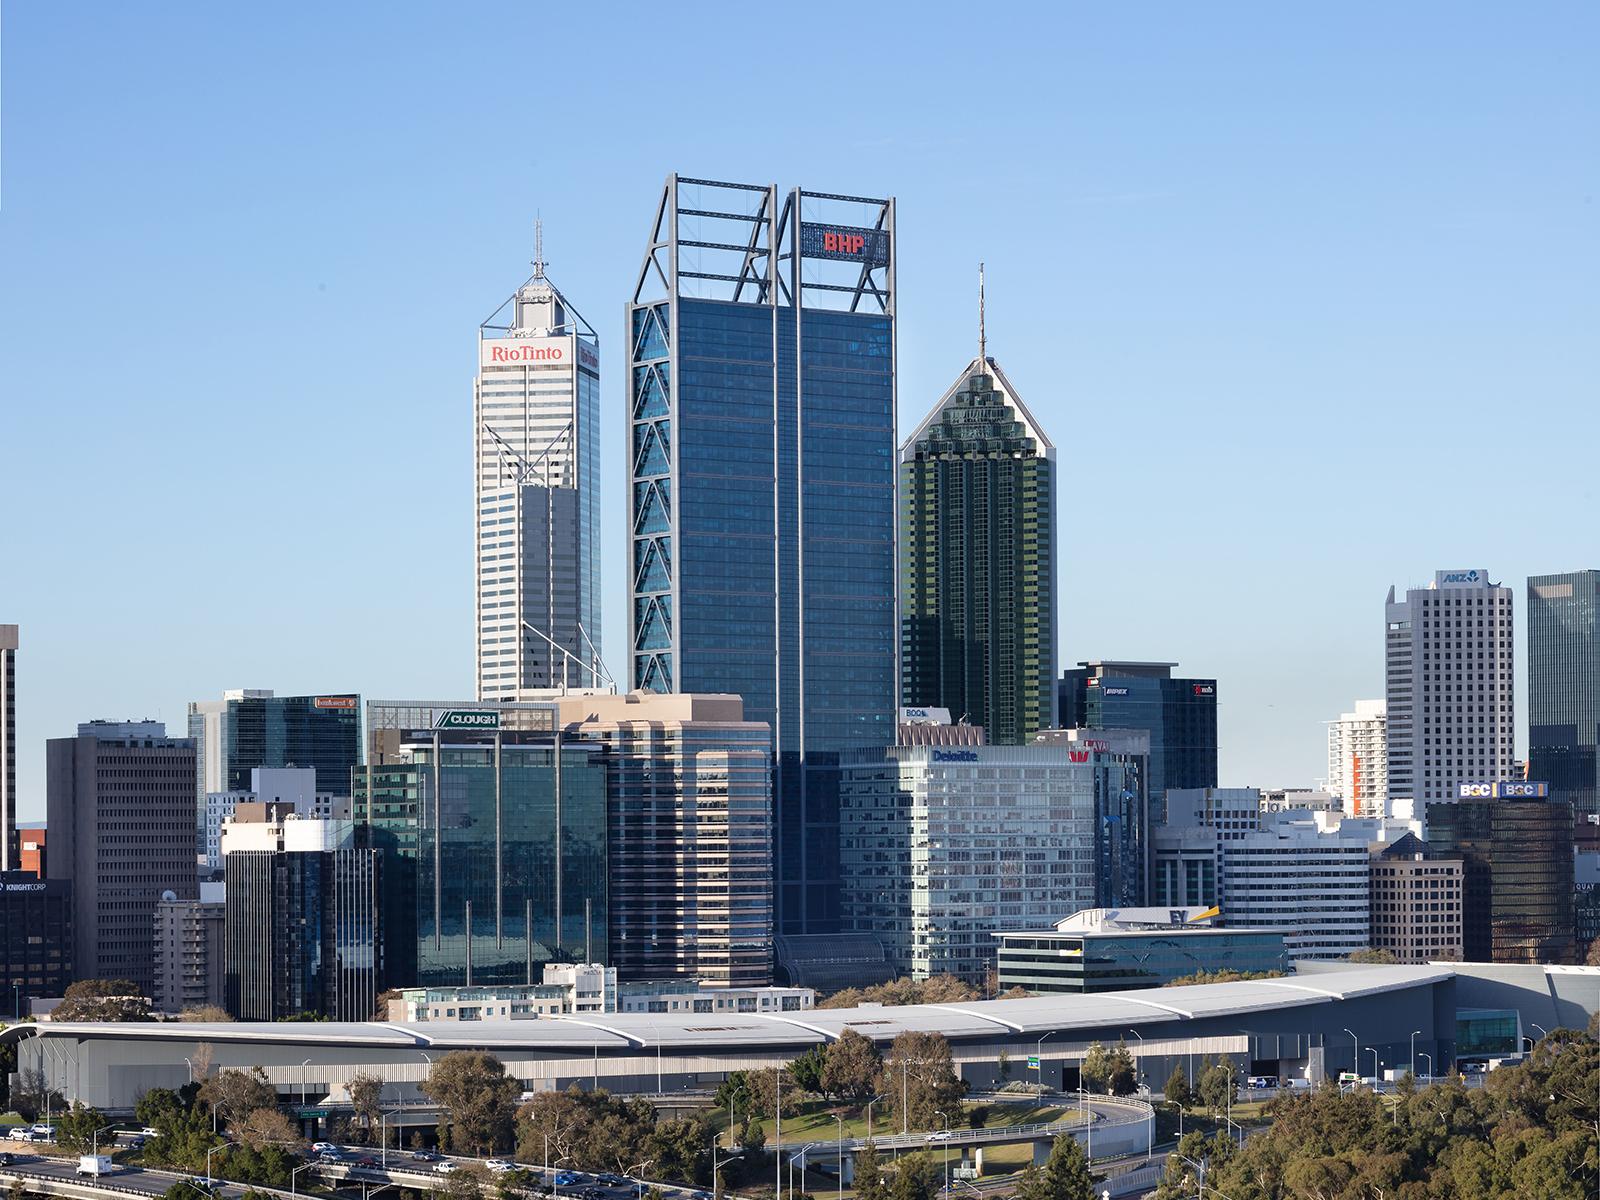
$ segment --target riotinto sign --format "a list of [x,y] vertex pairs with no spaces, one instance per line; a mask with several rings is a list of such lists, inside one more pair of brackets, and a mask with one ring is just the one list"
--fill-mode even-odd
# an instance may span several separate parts
[[886,230],[843,226],[827,226],[807,223],[801,225],[801,254],[805,257],[857,261],[872,266],[887,266],[889,261],[889,236]]

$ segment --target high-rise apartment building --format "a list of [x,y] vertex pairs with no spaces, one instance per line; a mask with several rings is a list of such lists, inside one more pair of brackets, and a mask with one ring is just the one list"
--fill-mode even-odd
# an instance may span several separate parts
[[1528,578],[1529,777],[1549,782],[1552,797],[1570,802],[1580,819],[1600,814],[1600,570],[1586,570]]
[[894,201],[674,177],[666,181],[629,309],[630,509],[630,688],[650,691],[740,695],[746,719],[771,726],[776,757],[776,866],[780,933],[832,932],[839,925],[838,753],[888,745],[895,727],[895,334]]
[[1387,762],[1386,701],[1378,700],[1356,700],[1354,711],[1342,714],[1328,726],[1328,793],[1343,800],[1343,811],[1352,816],[1387,816],[1388,778]]
[[14,624],[0,624],[0,873],[17,869],[16,822],[18,804],[16,790],[16,736],[15,719],[16,655],[19,648],[19,627]]
[[163,898],[155,905],[153,944],[154,987],[151,996],[155,1011],[177,1015],[189,1009],[225,1005],[224,968],[224,929],[225,915],[224,886],[220,883],[200,883],[200,899]]
[[1259,829],[1220,842],[1218,896],[1225,924],[1231,928],[1269,928],[1282,930],[1291,959],[1341,959],[1370,945],[1370,914],[1369,839],[1361,833],[1321,829],[1314,820],[1297,819],[1294,814],[1271,814]]
[[739,697],[634,693],[621,696],[591,696],[560,701],[560,722],[567,738],[599,743],[605,750],[608,822],[609,962],[624,981],[690,978],[720,986],[751,987],[771,982],[773,938],[772,826],[770,729],[761,722],[745,721]]
[[188,730],[196,749],[196,776],[193,789],[197,857],[205,857],[207,793],[248,791],[254,768],[315,768],[318,792],[340,798],[351,795],[351,769],[361,762],[360,697],[354,694],[278,697],[270,690],[243,689],[226,691],[222,700],[191,702],[188,708]]
[[474,473],[476,536],[477,691],[481,700],[515,699],[542,690],[599,686],[604,670],[600,658],[599,453],[599,344],[595,332],[545,275],[541,246],[536,252],[533,275],[479,328],[478,367],[474,388]]
[[206,797],[204,864],[210,871],[222,869],[221,833],[240,804],[263,803],[286,805],[301,818],[349,819],[350,805],[348,796],[336,796],[316,790],[317,772],[312,768],[287,767],[283,768],[253,768],[250,773],[250,788],[245,791],[210,792]]
[[1401,602],[1391,586],[1386,603],[1386,719],[1388,786],[1391,809],[1396,816],[1420,816],[1426,804],[1455,799],[1461,782],[1506,779],[1513,774],[1514,734],[1513,641],[1513,590],[1490,582],[1485,570],[1438,570],[1430,587],[1409,589]]
[[1573,824],[1571,803],[1551,798],[1546,782],[1491,780],[1459,784],[1452,801],[1431,803],[1426,810],[1428,849],[1437,857],[1463,859],[1463,949],[1466,962],[1569,963],[1575,953]]
[[283,805],[262,803],[228,824],[223,839],[226,892],[224,986],[228,1011],[240,1020],[273,1021],[309,1014],[339,1021],[371,1020],[384,983],[385,911],[382,905],[382,859],[377,851],[357,844],[351,821],[298,818]]
[[1430,857],[1425,843],[1410,832],[1392,841],[1373,844],[1370,865],[1371,907],[1371,949],[1389,951],[1399,963],[1418,964],[1440,961],[1460,961],[1463,956],[1463,861],[1459,858]]
[[78,978],[124,978],[134,981],[148,996],[154,988],[152,914],[166,891],[183,900],[197,897],[194,818],[195,748],[191,739],[168,737],[162,723],[95,721],[79,725],[77,737],[50,739],[47,744],[47,812],[51,843],[49,877],[72,881],[75,935],[74,960]]
[[1036,928],[1093,905],[1096,893],[1095,751],[1036,742],[1026,746],[897,746],[844,754],[841,769],[843,910],[848,933],[872,934],[882,942],[896,971],[922,978],[946,972],[979,982],[995,964],[999,930]]
[[985,728],[992,744],[1024,744],[1039,730],[1056,726],[1055,543],[1055,449],[999,366],[981,350],[899,450],[901,703],[906,706],[938,706]]
[[[545,962],[608,962],[608,865],[605,747],[557,731],[555,704],[443,707],[417,702],[372,702],[368,725],[386,738],[382,759],[359,770],[351,810],[364,844],[382,851],[387,978],[425,987],[536,982]],[[407,730],[394,727],[409,718],[419,722]]]
[[1160,815],[1168,789],[1216,787],[1217,781],[1217,683],[1215,679],[1171,677],[1176,663],[1090,660],[1064,672],[1059,684],[1059,724],[1089,729],[1142,729],[1150,732],[1151,748],[1149,791],[1153,815]]

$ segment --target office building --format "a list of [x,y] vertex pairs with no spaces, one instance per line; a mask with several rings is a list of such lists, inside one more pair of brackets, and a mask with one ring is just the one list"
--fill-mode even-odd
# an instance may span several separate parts
[[1159,818],[1167,791],[1176,788],[1201,788],[1217,786],[1217,682],[1213,679],[1171,677],[1176,663],[1091,660],[1063,673],[1059,686],[1059,722],[1063,727],[1141,729],[1151,733],[1150,793],[1153,816]]
[[1459,961],[1463,958],[1463,860],[1430,856],[1425,842],[1409,833],[1394,840],[1372,845],[1370,873],[1371,895],[1371,948],[1391,952],[1400,963]]
[[771,733],[764,723],[744,720],[740,697],[634,693],[621,696],[590,696],[560,701],[560,722],[567,738],[597,743],[604,748],[609,834],[609,963],[624,981],[687,978],[727,987],[762,986],[771,983],[773,948]]
[[1364,830],[1325,830],[1296,813],[1269,815],[1257,830],[1224,837],[1219,848],[1218,896],[1224,921],[1231,929],[1258,928],[1282,930],[1291,959],[1341,959],[1370,945],[1369,838]]
[[223,828],[240,804],[255,803],[287,804],[296,815],[307,818],[348,819],[350,815],[349,797],[316,791],[316,770],[307,768],[254,768],[250,773],[249,790],[207,793],[206,805],[204,863],[209,870],[216,871],[222,868],[221,836]]
[[1210,787],[1195,789],[1169,789],[1164,824],[1170,828],[1189,827],[1207,827],[1216,830],[1220,841],[1235,841],[1263,828],[1263,800],[1261,790],[1254,788],[1223,788]]
[[629,309],[631,690],[740,695],[746,719],[770,726],[777,760],[775,858],[780,933],[836,932],[840,923],[838,752],[884,746],[893,739],[896,701],[895,526],[895,202],[674,177],[666,181]]
[[1283,931],[1268,929],[1230,929],[1216,923],[1216,910],[1179,906],[1171,908],[1095,909],[1079,912],[1042,930],[1000,932],[998,958],[999,985],[1002,990],[1018,987],[1034,993],[1081,993],[1157,987],[1200,972],[1228,971],[1282,974],[1291,969]]
[[378,852],[358,845],[351,821],[298,818],[283,805],[261,804],[229,821],[223,839],[226,891],[224,987],[228,1011],[239,1020],[276,1021],[305,1014],[342,1022],[371,1020],[384,979],[384,913],[382,907],[382,864]]
[[1592,962],[1600,939],[1600,852],[1579,852],[1574,854],[1574,905],[1575,956],[1578,962]]
[[1097,730],[1069,729],[1040,731],[1034,741],[1067,749],[1069,759],[1093,764],[1094,788],[1096,887],[1095,904],[1102,908],[1139,907],[1147,902],[1149,858],[1149,800],[1147,788],[1150,739],[1148,730]]
[[1149,895],[1151,904],[1165,908],[1211,908],[1219,903],[1218,880],[1221,842],[1217,830],[1211,826],[1159,824],[1151,828],[1151,872]]
[[1544,781],[1489,781],[1460,783],[1455,800],[1430,804],[1426,812],[1429,853],[1463,860],[1463,955],[1468,962],[1568,963],[1574,955],[1574,865],[1571,804],[1551,797]]
[[0,872],[0,1011],[19,1018],[29,1013],[29,1000],[61,996],[68,984],[74,981],[73,887],[69,880],[45,879],[24,871]]
[[623,1012],[701,1014],[773,1014],[813,1009],[816,995],[812,988],[709,986],[697,980],[618,982],[618,970],[593,964],[546,965],[543,983],[479,988],[407,988],[389,1002],[389,1020],[404,1023],[444,1021],[513,1020]]
[[899,450],[901,705],[940,706],[984,728],[991,744],[1024,744],[1041,729],[1055,727],[1055,449],[997,363],[987,356],[980,332],[980,351]]
[[879,937],[897,972],[921,978],[945,972],[980,982],[994,965],[998,930],[1038,928],[1058,914],[1091,906],[1096,892],[1095,752],[1039,743],[1018,747],[892,747],[846,754],[841,764],[843,910],[848,931]]
[[1378,700],[1356,700],[1354,711],[1342,714],[1328,726],[1328,769],[1327,792],[1341,800],[1343,811],[1353,816],[1387,816],[1388,777],[1387,760],[1386,701]]
[[222,700],[189,703],[187,729],[196,746],[197,770],[193,791],[196,856],[206,855],[206,798],[209,793],[248,791],[251,771],[256,768],[314,768],[317,792],[342,797],[351,795],[351,769],[361,762],[360,697],[354,694],[278,697],[270,690],[246,689],[225,692]]
[[1391,586],[1386,603],[1386,718],[1388,787],[1393,815],[1419,817],[1428,803],[1453,800],[1461,782],[1506,779],[1513,774],[1514,707],[1513,702],[1513,590],[1490,582],[1484,570],[1438,570],[1430,587],[1410,589],[1400,602]]
[[599,458],[599,347],[597,335],[546,276],[541,244],[536,250],[533,275],[480,327],[474,396],[477,691],[481,700],[516,699],[543,689],[598,686],[604,673],[600,655]]
[[[546,962],[608,962],[608,852],[605,747],[556,733],[557,706],[481,703],[474,708],[407,702],[373,702],[368,723],[385,759],[358,770],[352,817],[384,859],[385,963],[389,978],[422,987],[498,985],[535,982]],[[394,728],[409,718],[419,722],[408,730]]]
[[47,877],[48,856],[47,851],[47,829],[41,826],[25,826],[17,829],[18,860],[17,865],[18,869],[42,879]]
[[19,647],[19,627],[14,624],[0,624],[0,872],[8,872],[17,868],[15,839],[18,804],[16,788],[16,736],[15,713],[16,657]]
[[147,997],[154,986],[152,913],[167,891],[180,899],[197,898],[194,846],[195,747],[191,739],[168,737],[162,723],[94,721],[79,725],[76,737],[50,739],[47,744],[47,825],[53,847],[47,866],[50,878],[70,880],[73,892],[74,966],[80,979],[131,979]]
[[1317,812],[1333,814],[1343,814],[1345,810],[1339,797],[1324,789],[1298,788],[1265,788],[1259,790],[1259,811],[1264,814],[1290,811]]
[[185,900],[164,896],[155,906],[153,944],[154,989],[150,995],[156,1012],[175,1014],[202,1007],[225,1005],[226,999],[224,962],[225,888],[221,883],[200,883],[200,899]]
[[1580,817],[1600,815],[1600,668],[1600,570],[1587,570],[1528,578],[1529,777],[1549,782],[1552,798],[1568,801]]

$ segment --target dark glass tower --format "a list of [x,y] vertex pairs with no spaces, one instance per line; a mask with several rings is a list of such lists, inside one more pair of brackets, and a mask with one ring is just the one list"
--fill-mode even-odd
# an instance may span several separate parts
[[[402,734],[396,760],[368,766],[357,773],[351,812],[369,845],[384,852],[385,969],[390,980],[416,986],[535,983],[545,962],[608,961],[606,770],[600,745],[491,725],[483,731],[441,728]],[[468,716],[496,717],[490,710]]]
[[1081,662],[1077,668],[1062,672],[1059,694],[1059,720],[1063,727],[1093,729],[1142,729],[1150,732],[1149,793],[1153,823],[1164,819],[1166,791],[1175,788],[1217,787],[1217,688],[1215,679],[1171,678],[1175,663],[1104,661]]
[[895,374],[894,201],[793,191],[781,199],[776,188],[671,177],[667,180],[628,314],[630,341],[631,687],[650,691],[740,694],[746,719],[770,724],[775,748],[779,933],[832,932],[838,928],[838,752],[893,743],[895,712],[894,514]]
[[1529,775],[1548,782],[1553,798],[1569,801],[1579,816],[1600,814],[1600,626],[1600,570],[1587,570],[1528,578],[1529,742]]
[[1023,744],[1039,730],[1055,726],[1054,448],[992,357],[975,357],[900,450],[901,704],[948,708],[953,716],[984,727],[992,744]]

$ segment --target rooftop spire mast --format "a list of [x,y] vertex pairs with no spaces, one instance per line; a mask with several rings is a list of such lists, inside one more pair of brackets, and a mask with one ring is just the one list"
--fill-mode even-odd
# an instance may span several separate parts
[[978,308],[979,342],[979,359],[980,371],[986,367],[985,290],[984,263],[980,262],[979,273],[979,304]]
[[536,217],[535,256],[532,265],[534,269],[534,279],[541,281],[544,277],[545,263],[542,250],[542,217]]

